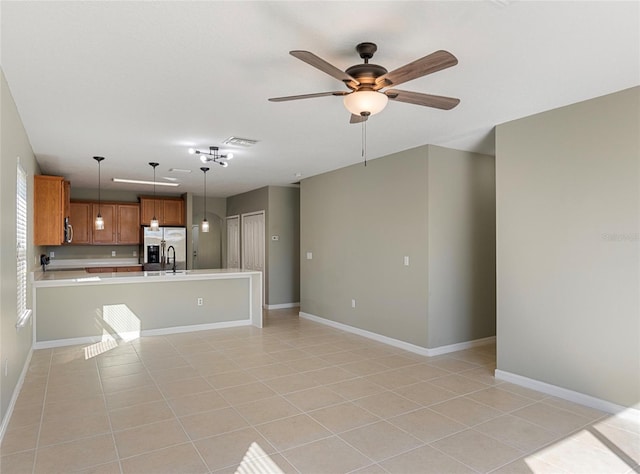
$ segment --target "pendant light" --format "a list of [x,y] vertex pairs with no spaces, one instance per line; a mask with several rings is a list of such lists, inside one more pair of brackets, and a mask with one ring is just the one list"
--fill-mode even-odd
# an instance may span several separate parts
[[154,209],[153,216],[150,222],[150,230],[159,230],[159,223],[156,217],[156,167],[160,164],[155,162],[150,162],[149,164],[153,169],[153,184],[154,188],[153,190],[154,194],[153,205]]
[[210,168],[206,167],[199,168],[203,171],[204,177],[204,211],[203,215],[204,217],[201,223],[201,231],[204,232],[209,232],[209,223],[206,217],[206,176],[207,170],[208,172]]
[[95,156],[92,158],[98,162],[98,213],[95,220],[95,230],[104,230],[104,221],[101,215],[101,162],[106,158],[99,156]]

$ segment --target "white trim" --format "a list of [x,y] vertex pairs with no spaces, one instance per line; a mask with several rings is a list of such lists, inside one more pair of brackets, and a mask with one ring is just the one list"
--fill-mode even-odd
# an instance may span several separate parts
[[511,383],[543,393],[599,410],[613,414],[618,414],[629,413],[631,417],[636,417],[640,416],[640,410],[634,408],[622,406],[611,402],[578,392],[516,374],[501,370],[495,369],[495,376],[496,379]]
[[268,310],[280,309],[293,308],[301,306],[299,302],[295,302],[293,303],[276,304],[272,305],[266,304],[265,303],[264,308]]
[[299,312],[299,317],[352,333],[417,354],[429,357],[440,355],[465,349],[489,344],[495,342],[495,337],[491,337],[439,347],[431,349],[415,345],[410,343],[385,336],[365,330],[303,312]]
[[[220,329],[252,325],[251,319],[244,319],[242,320],[203,324],[156,329],[142,330],[139,336],[154,336],[175,334],[180,333],[202,331],[214,329]],[[92,336],[88,337],[84,337],[35,342],[34,349],[43,349],[86,344],[94,344],[102,341],[102,336]]]
[[16,385],[13,392],[12,397],[4,417],[0,426],[0,445],[2,442],[3,438],[5,434],[19,395],[25,379],[29,367],[33,352],[33,349],[30,349],[28,354],[20,376]]
[[435,356],[468,349],[486,345],[492,344],[496,342],[496,337],[494,336],[489,337],[447,345],[434,348],[430,349],[426,349],[429,351],[429,356]]

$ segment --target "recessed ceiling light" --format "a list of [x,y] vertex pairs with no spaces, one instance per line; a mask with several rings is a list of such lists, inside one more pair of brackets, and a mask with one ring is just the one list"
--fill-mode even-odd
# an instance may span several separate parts
[[303,175],[299,172],[298,172],[293,175],[297,178],[299,178]]
[[191,173],[192,171],[188,169],[181,169],[175,168],[171,168],[167,171],[171,172],[180,173]]
[[113,182],[121,183],[136,184],[149,185],[153,185],[175,187],[181,185],[178,183],[169,183],[154,181],[137,180],[120,178],[112,178]]
[[250,139],[246,138],[234,137],[233,136],[223,141],[224,144],[248,147],[255,145],[258,141],[259,140]]

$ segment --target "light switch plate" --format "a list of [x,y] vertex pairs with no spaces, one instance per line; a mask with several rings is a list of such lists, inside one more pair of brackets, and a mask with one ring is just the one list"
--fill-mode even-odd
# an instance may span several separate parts
[[306,258],[307,260],[311,260],[312,258],[312,252],[306,252]]
[[403,259],[404,265],[405,266],[409,266],[409,256],[404,256],[404,261]]

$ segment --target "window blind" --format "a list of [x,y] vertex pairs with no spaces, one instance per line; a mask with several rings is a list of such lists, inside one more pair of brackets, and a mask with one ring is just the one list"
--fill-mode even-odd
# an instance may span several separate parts
[[17,320],[16,327],[23,327],[31,314],[31,310],[27,308],[27,175],[18,160],[17,167],[16,208],[16,229],[17,261]]

